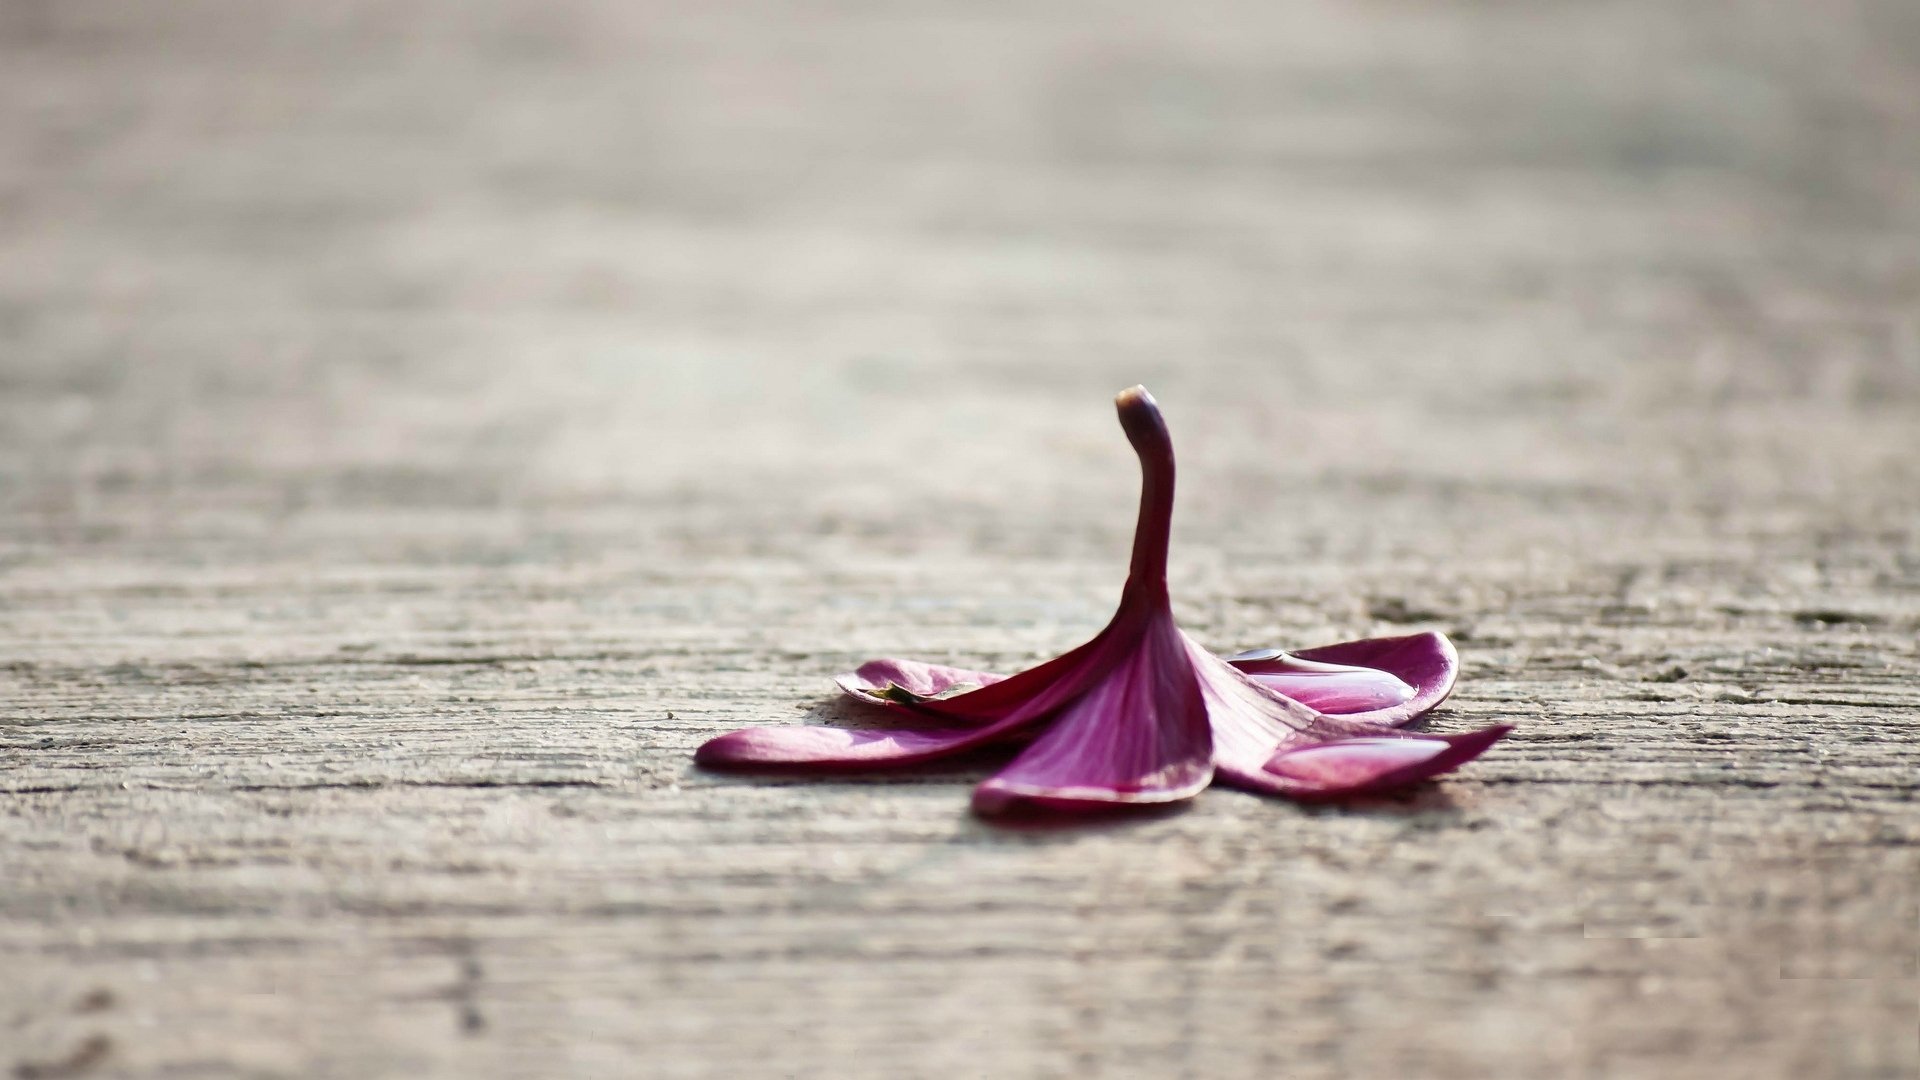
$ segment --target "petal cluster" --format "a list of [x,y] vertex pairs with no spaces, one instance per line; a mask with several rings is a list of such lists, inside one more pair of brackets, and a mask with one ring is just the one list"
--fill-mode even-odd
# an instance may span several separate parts
[[1195,796],[1216,777],[1236,787],[1301,799],[1332,799],[1402,787],[1444,773],[1476,757],[1510,730],[1503,725],[1446,737],[1404,730],[1451,694],[1459,666],[1446,637],[1435,633],[1356,641],[1293,653],[1266,649],[1221,659],[1177,628],[1164,582],[1175,476],[1171,443],[1156,403],[1137,386],[1117,398],[1121,423],[1142,462],[1143,488],[1130,575],[1114,618],[1092,641],[1012,677],[894,658],[871,661],[835,680],[849,696],[892,710],[909,725],[885,730],[800,726],[745,728],[708,741],[695,756],[708,767],[852,769],[914,764],[996,744],[1019,748],[1011,763],[976,788],[973,807],[986,815],[1024,808],[1073,809],[1172,802]]

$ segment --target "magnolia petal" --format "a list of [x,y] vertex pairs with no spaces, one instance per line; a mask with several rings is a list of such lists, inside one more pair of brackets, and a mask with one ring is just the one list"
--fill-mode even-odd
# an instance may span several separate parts
[[[1274,666],[1276,656],[1290,656],[1291,660],[1381,671],[1412,687],[1412,695],[1399,703],[1351,711],[1341,710],[1337,713],[1345,719],[1397,727],[1411,723],[1443,702],[1453,691],[1459,668],[1458,654],[1448,637],[1435,631],[1409,635],[1344,642],[1286,654],[1264,649],[1229,659],[1235,668],[1255,676]],[[1314,706],[1320,712],[1335,711]],[[1284,687],[1273,687],[1286,694]]]
[[1188,799],[1207,787],[1213,775],[1213,750],[1205,703],[1182,636],[1168,615],[1154,619],[1130,642],[1118,637],[1108,647],[1127,650],[1125,654],[1098,659],[1101,673],[1011,765],[977,787],[972,803],[977,812],[989,815],[1028,805],[1056,809],[1099,809],[1121,804],[1164,803]]
[[1004,680],[1007,676],[909,660],[885,658],[869,661],[853,671],[836,675],[834,681],[843,691],[859,700],[887,703],[911,704],[930,699],[948,698]]

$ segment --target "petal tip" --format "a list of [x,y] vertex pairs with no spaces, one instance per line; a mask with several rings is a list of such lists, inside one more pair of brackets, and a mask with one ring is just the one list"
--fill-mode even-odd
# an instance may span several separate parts
[[1369,737],[1342,740],[1282,751],[1267,762],[1263,771],[1280,785],[1279,792],[1304,800],[1328,800],[1394,791],[1443,775],[1477,758],[1512,730],[1511,725],[1497,725],[1456,735],[1433,736]]
[[1446,737],[1457,752],[1472,751],[1460,759],[1462,763],[1477,756],[1512,732],[1515,725],[1507,724],[1496,724],[1485,728]]
[[1023,806],[1023,801],[1018,795],[989,783],[983,783],[975,787],[971,797],[971,809],[978,815],[990,817],[1004,815]]
[[708,740],[696,749],[693,756],[695,764],[702,767],[722,767],[741,762],[740,753],[743,741],[740,737],[748,734],[747,729],[728,733]]

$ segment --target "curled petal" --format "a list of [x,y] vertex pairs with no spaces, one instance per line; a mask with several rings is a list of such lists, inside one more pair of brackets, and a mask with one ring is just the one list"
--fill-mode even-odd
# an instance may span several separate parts
[[1204,701],[1182,635],[1168,617],[1153,619],[1132,643],[1119,636],[1109,647],[1128,651],[1100,661],[1102,676],[1062,711],[1053,724],[1008,767],[976,788],[973,805],[980,813],[997,813],[1020,806],[1039,806],[1056,809],[1093,809],[1121,804],[1164,803],[1190,798],[1206,787],[1212,778],[1212,740]]
[[1056,709],[1092,677],[1088,662],[1113,632],[1113,622],[1099,634],[1073,650],[1010,677],[906,660],[881,659],[869,662],[855,671],[836,676],[836,685],[858,700],[892,706],[960,724],[983,725],[997,722],[1018,713],[1033,718]]
[[1240,771],[1259,771],[1282,745],[1307,745],[1338,737],[1347,732],[1322,730],[1330,719],[1251,679],[1188,639],[1189,653],[1197,674],[1213,732],[1216,766],[1224,777]]
[[1124,606],[1104,630],[1080,646],[1037,666],[986,684],[980,688],[954,697],[921,702],[915,707],[938,715],[977,721],[993,720],[1017,714],[1040,715],[1053,712],[1098,676],[1108,642],[1125,620]]
[[1306,800],[1335,799],[1395,790],[1446,773],[1477,757],[1511,730],[1510,726],[1500,725],[1456,735],[1414,735],[1397,732],[1387,736],[1368,736],[1284,749],[1271,758],[1260,773],[1235,778],[1244,786]]
[[[1351,711],[1339,710],[1344,719],[1398,727],[1407,725],[1442,703],[1452,692],[1459,668],[1458,655],[1448,637],[1435,631],[1409,635],[1344,642],[1285,654],[1270,649],[1241,654],[1229,661],[1245,674],[1258,675],[1274,666],[1274,657],[1284,656],[1293,661],[1381,671],[1412,688],[1412,695],[1399,703]],[[1288,693],[1284,687],[1274,686],[1279,692]]]
[[1258,650],[1231,657],[1228,661],[1254,681],[1318,712],[1337,715],[1365,713],[1401,705],[1415,697],[1417,689],[1390,673],[1378,669],[1305,660],[1278,650]]
[[853,671],[835,675],[835,682],[846,693],[858,699],[907,704],[933,699],[949,698],[1004,680],[1007,676],[909,660],[887,658],[869,661]]
[[1278,693],[1189,642],[1214,731],[1216,771],[1223,780],[1246,789],[1304,799],[1330,799],[1387,790],[1415,783],[1448,771],[1476,757],[1511,729],[1501,726],[1461,735],[1435,736],[1410,733],[1356,716],[1324,716]]

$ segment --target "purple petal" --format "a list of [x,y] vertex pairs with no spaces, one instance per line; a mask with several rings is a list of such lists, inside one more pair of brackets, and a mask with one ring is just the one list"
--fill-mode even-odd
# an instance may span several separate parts
[[1439,736],[1410,733],[1357,716],[1326,716],[1274,691],[1189,642],[1214,732],[1216,771],[1220,778],[1238,787],[1302,799],[1329,799],[1405,786],[1451,770],[1477,756],[1511,729],[1501,726],[1461,735]]
[[1285,749],[1269,760],[1258,780],[1260,789],[1300,799],[1331,799],[1383,792],[1407,786],[1444,774],[1477,757],[1512,730],[1505,724],[1461,734],[1436,736],[1398,733],[1388,736],[1363,737]]
[[1106,663],[1102,676],[1063,710],[1054,723],[1006,769],[977,787],[972,804],[979,813],[992,814],[1027,805],[1058,809],[1096,809],[1120,804],[1163,803],[1190,798],[1205,788],[1212,778],[1212,742],[1204,700],[1182,635],[1167,616],[1153,619],[1126,648],[1127,652]]
[[1219,770],[1258,771],[1284,745],[1306,745],[1345,735],[1348,731],[1320,731],[1331,719],[1264,686],[1188,639],[1189,654],[1197,673],[1213,733],[1215,760]]
[[971,718],[996,718],[1035,708],[1035,701],[1044,701],[1041,712],[1051,712],[1087,686],[1109,663],[1110,642],[1118,627],[1129,625],[1138,617],[1131,614],[1123,600],[1122,607],[1099,634],[1076,648],[1041,664],[959,696],[921,703],[923,707],[942,714]]
[[1376,669],[1304,660],[1277,650],[1262,650],[1231,657],[1228,661],[1254,681],[1319,712],[1331,714],[1356,714],[1391,708],[1404,704],[1416,695],[1416,689],[1390,673]]
[[783,726],[742,729],[711,739],[696,750],[695,763],[710,767],[794,767],[851,768],[880,765],[903,765],[957,753],[1009,734],[995,726],[965,729],[859,730],[822,726]]
[[979,688],[1005,680],[1007,676],[909,660],[888,658],[869,661],[853,671],[835,675],[835,682],[846,693],[860,700],[906,703],[919,699],[931,699]]
[[[1458,656],[1450,640],[1443,634],[1429,632],[1403,636],[1357,640],[1303,650],[1290,654],[1293,660],[1371,669],[1386,673],[1413,688],[1413,695],[1398,704],[1339,714],[1346,719],[1397,727],[1406,725],[1441,704],[1452,692],[1459,668]],[[1254,675],[1273,662],[1269,659],[1234,660],[1234,667]],[[1272,657],[1274,652],[1241,655]]]
[[[1105,629],[1075,649],[1010,677],[900,660],[878,660],[835,678],[842,690],[862,701],[878,703],[963,724],[990,724],[1018,713],[1033,717],[1052,711],[1085,686],[1094,673],[1089,661],[1098,656],[1117,623],[1127,616],[1125,605]],[[944,696],[919,696],[913,683],[892,694],[885,694],[885,681],[896,674],[918,682],[919,687],[938,687],[945,678],[979,681],[978,688]],[[876,682],[882,688],[878,695],[864,688]],[[950,683],[946,690],[956,689],[959,683]]]
[[[1027,728],[1053,714],[1082,690],[1106,663],[1104,647],[1111,634],[1105,630],[1089,642],[1042,665],[952,698],[907,702],[885,701],[918,713],[975,722],[976,727],[940,729],[866,730],[807,725],[741,729],[709,740],[695,752],[696,763],[712,767],[817,767],[827,769],[905,765],[950,755],[1023,734]],[[979,700],[1009,688],[1020,694],[1006,701]]]

